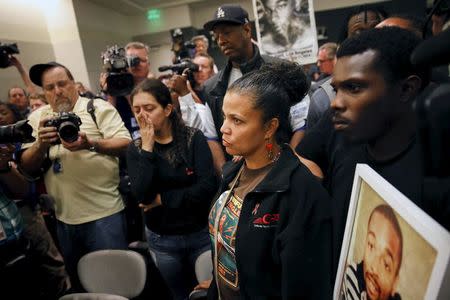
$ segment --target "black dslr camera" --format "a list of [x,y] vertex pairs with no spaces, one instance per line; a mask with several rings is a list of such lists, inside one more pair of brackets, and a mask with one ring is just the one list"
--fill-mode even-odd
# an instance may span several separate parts
[[115,45],[108,48],[101,56],[103,60],[104,67],[108,74],[106,79],[107,85],[107,94],[114,96],[124,96],[129,94],[132,90],[134,86],[134,82],[132,74],[127,71],[127,68],[137,66],[140,62],[139,57],[135,56],[126,56],[126,52],[124,48]]
[[11,143],[24,143],[33,142],[36,140],[32,135],[33,128],[28,124],[28,120],[22,120],[13,124],[4,126],[0,126],[0,143],[8,144]]
[[75,113],[69,112],[60,112],[58,116],[54,118],[47,121],[44,125],[46,127],[56,127],[60,138],[69,143],[76,141],[78,138],[78,134],[81,123],[82,124],[81,120]]
[[10,55],[15,54],[19,54],[19,50],[16,43],[10,44],[6,44],[0,43],[0,68],[6,68],[10,66],[11,64],[10,59]]

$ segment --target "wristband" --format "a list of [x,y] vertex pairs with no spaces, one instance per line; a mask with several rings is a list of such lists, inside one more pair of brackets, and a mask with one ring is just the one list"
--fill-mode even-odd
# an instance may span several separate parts
[[98,142],[96,141],[95,140],[89,148],[89,151],[94,152],[98,152]]

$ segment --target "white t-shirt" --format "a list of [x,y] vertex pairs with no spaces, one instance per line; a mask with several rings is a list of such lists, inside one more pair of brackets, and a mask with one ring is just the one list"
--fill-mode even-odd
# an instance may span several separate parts
[[240,69],[238,68],[233,67],[231,70],[228,83],[228,87],[238,79],[243,76],[243,75]]
[[289,119],[292,131],[293,132],[300,130],[304,130],[306,127],[306,121],[310,102],[310,98],[308,94],[301,101],[290,108],[290,114]]

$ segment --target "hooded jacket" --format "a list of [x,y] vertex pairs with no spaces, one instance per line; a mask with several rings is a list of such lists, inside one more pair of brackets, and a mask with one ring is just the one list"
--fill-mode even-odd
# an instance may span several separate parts
[[[235,253],[241,299],[331,299],[332,281],[332,243],[330,198],[320,183],[299,160],[289,146],[283,146],[280,158],[266,176],[255,189],[247,194],[243,202],[236,233]],[[224,166],[223,177],[220,190],[220,194],[227,190],[243,163],[229,163]],[[218,292],[215,280],[213,280],[208,291],[208,299],[218,299]]]

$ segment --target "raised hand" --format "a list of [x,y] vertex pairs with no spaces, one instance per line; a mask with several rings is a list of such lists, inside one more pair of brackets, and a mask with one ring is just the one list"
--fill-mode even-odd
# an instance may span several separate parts
[[144,110],[142,110],[136,115],[136,119],[139,125],[140,129],[142,144],[141,148],[146,151],[150,152],[154,151],[153,150],[155,139],[155,137],[154,126],[149,114],[149,113]]

